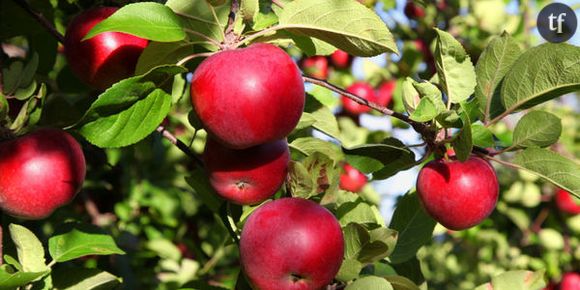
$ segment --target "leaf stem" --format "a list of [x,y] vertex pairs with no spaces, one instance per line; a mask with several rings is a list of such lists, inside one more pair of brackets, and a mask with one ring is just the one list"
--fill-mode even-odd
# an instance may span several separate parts
[[180,150],[193,160],[198,166],[203,166],[203,162],[201,160],[186,144],[181,141],[170,132],[166,130],[167,129],[163,126],[159,126],[156,130],[157,132],[161,133],[164,138],[168,140]]
[[258,38],[266,35],[274,31],[283,29],[285,28],[279,25],[277,25],[265,29],[258,32],[250,35],[245,38],[242,39],[233,47],[236,48],[244,44],[252,41]]
[[181,66],[193,59],[200,57],[208,57],[216,53],[214,52],[207,52],[205,53],[199,53],[190,55],[183,58],[176,63],[176,65]]
[[283,3],[282,3],[278,0],[272,0],[272,3],[279,7],[283,9],[284,7]]
[[184,31],[189,34],[199,37],[207,41],[211,44],[217,46],[218,48],[222,45],[221,44],[218,40],[214,39],[196,31],[186,28],[184,28]]
[[13,0],[16,4],[22,8],[36,20],[40,24],[60,43],[64,43],[64,35],[57,31],[53,23],[46,19],[43,14],[35,11],[32,8],[26,0]]

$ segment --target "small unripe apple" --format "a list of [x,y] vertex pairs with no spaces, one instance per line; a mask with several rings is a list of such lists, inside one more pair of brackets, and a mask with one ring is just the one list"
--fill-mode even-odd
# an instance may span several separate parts
[[86,34],[96,25],[114,13],[119,8],[109,7],[102,7],[84,11],[73,19],[68,25],[66,31],[64,44],[67,61],[72,71],[84,82],[97,89],[104,90],[108,88],[113,84],[134,74],[136,64],[141,53],[148,44],[147,40],[133,35],[117,32],[106,32],[99,34],[92,38],[82,41]]
[[57,208],[69,203],[80,190],[84,181],[86,168],[84,155],[81,147],[77,141],[66,132],[56,129],[41,129],[27,135],[11,140],[0,143],[0,207],[6,214],[26,219],[41,219],[47,217]]
[[425,12],[424,8],[410,0],[409,2],[408,0],[404,8],[404,14],[410,19],[420,19],[424,17],[425,17]]
[[240,150],[230,149],[210,138],[207,142],[203,156],[204,163],[208,172],[211,185],[221,197],[231,202],[242,205],[257,204],[271,197],[282,185],[287,177],[288,165],[290,158],[288,145],[285,139],[275,141]]
[[555,201],[558,208],[563,212],[574,215],[579,214],[580,214],[580,200],[579,200],[574,197],[568,192],[562,189],[559,189],[556,193],[555,197]]
[[312,201],[298,198],[284,198],[269,202],[261,206],[250,215],[243,228],[240,240],[240,254],[242,269],[255,289],[268,290],[322,289],[331,282],[337,273],[342,263],[344,252],[344,241],[340,225],[335,217],[327,209]]
[[344,69],[350,66],[350,65],[352,58],[348,53],[342,50],[338,49],[333,53],[331,54],[330,58],[333,64],[336,68]]
[[379,86],[379,88],[377,92],[377,103],[383,107],[387,107],[391,102],[393,98],[393,93],[396,87],[396,82],[395,80],[392,80],[384,82]]
[[368,181],[367,176],[349,164],[345,164],[343,167],[344,171],[340,176],[339,183],[339,187],[344,190],[352,192],[357,192],[361,191]]
[[316,78],[321,79],[326,79],[328,76],[328,59],[323,56],[312,56],[307,58],[303,60],[302,65],[303,70],[306,75]]
[[303,111],[305,99],[304,85],[300,71],[292,59],[281,49],[273,45],[264,43],[257,43],[241,49],[221,51],[205,59],[197,68],[193,74],[191,88],[191,95],[194,110],[207,131],[221,143],[231,148],[242,149],[285,138],[296,126]]
[[[356,95],[371,102],[377,102],[376,96],[374,90],[372,86],[366,82],[362,81],[358,81],[347,87],[347,91]],[[371,111],[370,107],[360,104],[343,95],[341,98],[343,106],[344,111],[350,114],[355,116],[359,115],[363,113],[367,113]]]
[[560,290],[580,290],[580,274],[578,273],[573,272],[569,272],[564,274],[560,283]]
[[495,207],[498,199],[499,187],[495,171],[488,162],[479,157],[472,156],[465,161],[438,159],[427,163],[420,171],[417,181],[417,193],[425,210],[437,221],[449,229],[456,230],[467,229],[480,223],[491,214]]

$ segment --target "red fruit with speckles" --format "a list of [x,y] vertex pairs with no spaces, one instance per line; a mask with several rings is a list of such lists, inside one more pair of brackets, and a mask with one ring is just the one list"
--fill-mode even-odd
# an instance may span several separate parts
[[240,239],[240,252],[242,268],[251,283],[256,289],[265,290],[279,290],[322,289],[332,281],[341,266],[344,252],[344,241],[340,225],[335,217],[327,209],[312,201],[298,198],[283,198],[264,204],[252,213],[245,224]]
[[69,203],[79,191],[84,181],[86,168],[84,155],[81,147],[75,139],[64,131],[55,129],[41,129],[27,135],[11,140],[0,143],[0,207],[6,214],[26,219],[41,219],[47,217],[57,208]]
[[393,93],[396,87],[396,82],[395,80],[391,80],[385,82],[380,85],[378,90],[377,93],[377,103],[382,106],[387,107],[391,102],[393,98]]
[[305,59],[302,63],[302,67],[306,75],[316,78],[321,79],[326,79],[328,76],[328,61],[326,57],[322,56],[313,56]]
[[559,189],[556,193],[555,197],[555,201],[558,208],[563,212],[574,215],[579,214],[580,214],[580,200],[579,200],[574,197],[568,192],[562,189]]
[[92,38],[82,41],[86,34],[96,25],[114,13],[118,9],[113,7],[102,7],[84,11],[73,19],[69,24],[66,32],[64,45],[67,61],[72,71],[83,81],[93,87],[101,90],[105,90],[113,84],[123,79],[133,75],[137,61],[144,48],[148,45],[148,41],[139,37],[119,32],[104,32]]
[[286,140],[280,140],[241,150],[230,149],[210,138],[207,142],[203,157],[204,161],[212,186],[221,197],[233,203],[244,205],[257,204],[271,197],[282,185],[286,179],[290,157]]
[[478,157],[472,156],[464,162],[440,159],[429,162],[421,169],[417,181],[417,189],[418,195],[426,211],[437,221],[447,228],[454,230],[461,230],[469,228],[478,224],[491,214],[497,203],[499,187],[495,171],[488,162]]
[[344,172],[340,175],[339,186],[341,189],[346,190],[352,192],[359,192],[366,184],[368,180],[367,176],[349,164],[345,164],[343,168]]
[[425,12],[424,8],[417,4],[412,1],[407,1],[407,2],[404,8],[404,14],[410,19],[420,19],[424,17],[425,17]]
[[192,76],[191,95],[194,109],[205,128],[215,139],[230,148],[243,149],[285,138],[296,126],[302,113],[305,100],[303,80],[299,69],[290,57],[281,49],[270,44],[258,43],[242,49],[220,51],[204,60],[197,68]]
[[352,58],[348,53],[342,50],[336,50],[335,52],[331,54],[330,58],[335,67],[343,69],[349,67],[351,62]]
[[[377,102],[377,98],[372,86],[366,82],[360,81],[354,83],[345,90],[371,102]],[[356,116],[361,114],[370,112],[371,108],[367,106],[359,104],[358,103],[343,95],[341,98],[343,106],[344,111],[352,115]]]

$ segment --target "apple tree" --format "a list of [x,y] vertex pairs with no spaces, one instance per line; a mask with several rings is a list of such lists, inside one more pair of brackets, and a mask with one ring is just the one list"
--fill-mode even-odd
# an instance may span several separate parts
[[[514,1],[516,13],[506,13],[506,1],[208,0],[169,0],[165,1],[1,0],[0,7],[0,207],[2,214],[0,232],[0,289],[513,289],[572,289],[580,278],[580,170],[578,160],[578,92],[580,88],[580,48],[568,43],[539,43],[532,30],[534,10],[527,1]],[[386,187],[404,183],[409,172],[414,172],[412,184],[399,193]],[[416,137],[414,143],[401,132]],[[385,199],[396,202],[391,209]]]

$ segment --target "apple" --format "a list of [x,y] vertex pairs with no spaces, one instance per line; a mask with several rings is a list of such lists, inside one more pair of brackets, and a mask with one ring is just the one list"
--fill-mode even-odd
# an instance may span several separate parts
[[335,67],[342,69],[348,68],[350,65],[352,58],[348,53],[342,50],[338,49],[335,52],[330,55],[330,58]]
[[70,134],[58,129],[40,129],[34,132],[21,137],[0,143],[0,208],[7,214],[25,219],[42,219],[48,216],[57,208],[69,203],[80,190],[84,181],[86,168],[84,155],[81,146]]
[[285,138],[296,126],[303,111],[305,99],[304,85],[299,68],[285,51],[271,44],[257,43],[241,49],[221,51],[205,59],[197,68],[192,76],[191,95],[194,110],[207,131],[217,140],[228,147],[236,149],[243,149]]
[[240,255],[242,268],[251,284],[258,290],[321,289],[332,281],[341,266],[344,253],[344,241],[340,225],[335,217],[327,209],[312,201],[298,198],[283,198],[263,204],[251,214],[243,227],[240,240]]
[[560,189],[556,192],[555,197],[555,201],[558,208],[563,212],[574,215],[579,214],[580,214],[580,201],[578,200],[575,201],[575,197],[574,197],[568,192],[562,189]]
[[96,25],[114,13],[119,8],[109,7],[102,7],[84,11],[73,19],[67,26],[64,43],[66,59],[72,71],[84,82],[97,89],[104,90],[120,80],[124,79],[133,75],[138,59],[144,48],[148,45],[148,41],[139,37],[119,32],[108,32],[102,33],[88,40],[82,41],[85,35]]
[[449,229],[456,230],[463,230],[478,224],[492,213],[497,203],[499,187],[495,171],[491,165],[480,157],[471,156],[464,162],[452,159],[448,160],[442,159],[433,160],[425,165],[420,171],[417,181],[417,193],[425,210],[437,221]]
[[[366,82],[362,81],[358,81],[347,87],[347,91],[356,95],[371,102],[377,102],[376,96],[374,90],[372,86]],[[343,106],[343,110],[348,113],[355,116],[359,115],[363,113],[367,113],[371,111],[370,107],[362,105],[343,95],[341,98]]]
[[384,82],[380,85],[376,95],[377,103],[383,107],[387,107],[391,102],[393,98],[393,93],[395,89],[396,85],[396,81],[394,80],[391,80]]
[[580,273],[569,272],[564,274],[560,283],[560,290],[580,290]]
[[414,1],[408,0],[404,8],[404,14],[410,19],[414,19],[416,20],[425,17],[425,12],[424,8],[420,6],[413,2]]
[[340,175],[339,182],[339,187],[344,190],[352,192],[357,192],[361,191],[366,184],[368,180],[367,176],[349,164],[344,164],[343,168],[344,172]]
[[242,205],[257,204],[271,197],[283,184],[287,176],[290,155],[287,142],[283,139],[240,150],[227,148],[211,138],[207,141],[203,157],[211,185],[221,197],[231,202]]
[[326,57],[322,56],[311,56],[313,57],[308,57],[303,60],[302,65],[304,73],[309,76],[320,79],[326,79],[328,76],[328,61]]

